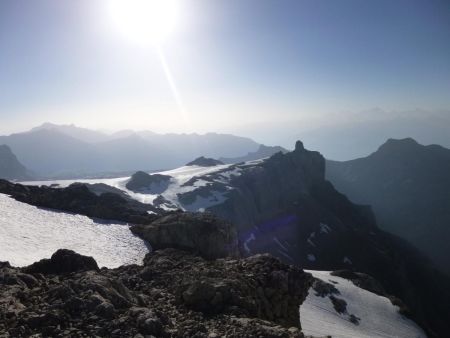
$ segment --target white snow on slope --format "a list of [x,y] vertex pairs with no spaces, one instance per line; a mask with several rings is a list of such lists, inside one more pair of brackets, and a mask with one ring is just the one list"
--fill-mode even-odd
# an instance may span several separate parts
[[[322,271],[308,271],[315,277],[329,283],[333,281],[338,284],[331,283],[340,291],[341,295],[334,295],[338,298],[344,299],[347,303],[347,314],[338,314],[334,309],[330,299],[326,297],[315,296],[315,291],[311,288],[307,298],[300,308],[300,319],[303,331],[306,335],[319,336],[325,336],[329,335],[335,338],[425,338],[426,336],[422,329],[413,322],[400,314],[397,307],[392,304],[389,299],[380,296],[355,286],[352,282],[342,278],[330,275],[330,272]],[[351,313],[360,318],[359,325],[353,324],[348,318]]]
[[111,268],[126,264],[142,264],[144,256],[148,251],[145,242],[131,233],[128,226],[123,224],[114,224],[98,223],[87,217],[83,216],[42,209],[26,204],[17,201],[4,194],[0,194],[0,261],[8,261],[14,266],[25,266],[44,258],[48,258],[57,250],[63,248],[74,250],[78,253],[94,257],[100,267],[105,266]]
[[[191,166],[185,166],[171,170],[150,174],[155,174],[168,175],[172,177],[168,188],[160,194],[171,203],[173,209],[179,208],[183,210],[192,211],[200,211],[217,204],[223,203],[226,199],[223,193],[214,190],[210,198],[198,197],[192,204],[184,205],[179,201],[178,194],[187,193],[199,188],[210,184],[201,177],[219,172],[221,172],[216,181],[223,183],[240,174],[240,168],[234,165],[219,165],[211,167]],[[126,188],[126,184],[130,179],[130,177],[120,177],[122,178],[96,179],[56,180],[54,181],[34,181],[20,182],[25,185],[48,186],[56,184],[62,188],[67,187],[75,182],[93,184],[102,183],[119,189],[125,192],[131,197],[143,203],[151,204],[158,195],[150,193],[138,193],[131,191]],[[183,185],[195,177],[198,178],[192,185]]]

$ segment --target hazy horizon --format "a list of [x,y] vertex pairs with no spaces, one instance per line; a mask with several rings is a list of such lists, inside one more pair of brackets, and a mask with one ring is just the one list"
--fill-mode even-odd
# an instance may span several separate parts
[[[193,134],[204,135],[210,133],[227,134],[249,138],[261,144],[272,146],[281,146],[289,150],[293,150],[296,140],[302,141],[307,149],[321,152],[326,158],[334,160],[349,160],[366,156],[377,150],[379,146],[391,138],[395,139],[412,138],[424,145],[436,144],[450,148],[450,113],[446,111],[431,112],[419,110],[399,112],[386,112],[377,108],[359,113],[345,112],[327,115],[325,119],[317,119],[308,124],[304,124],[301,120],[265,122],[250,124],[245,124],[232,128],[224,128],[213,130],[178,132],[170,131],[159,131],[142,127],[134,129],[99,129],[74,123],[60,124],[49,121],[18,130],[14,133],[27,132],[46,124],[61,126],[72,126],[111,135],[129,131],[137,133],[148,131],[163,135],[168,134]],[[127,137],[126,132],[119,137]],[[243,151],[241,155],[245,155],[247,151]]]
[[[157,44],[139,44],[117,32],[108,12],[110,0],[66,2],[39,0],[32,2],[5,0],[0,3],[0,42],[5,52],[0,55],[1,134],[23,131],[48,121],[57,124],[71,124],[99,130],[144,129],[162,133],[223,132],[256,138],[258,142],[286,146],[296,137],[307,131],[380,119],[396,119],[399,113],[404,120],[415,119],[414,113],[450,115],[450,39],[450,3],[443,1],[390,1],[362,2],[350,0],[333,3],[322,1],[264,0],[232,1],[178,0],[178,23],[173,31]],[[283,130],[289,127],[289,138],[276,130]],[[272,125],[276,127],[272,132],[265,127]],[[264,133],[258,130],[263,125]]]

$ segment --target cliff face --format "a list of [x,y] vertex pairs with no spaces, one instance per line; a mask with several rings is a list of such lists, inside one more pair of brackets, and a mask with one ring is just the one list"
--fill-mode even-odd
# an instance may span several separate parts
[[336,245],[329,245],[344,236],[349,236],[377,230],[370,208],[352,204],[343,195],[339,194],[325,178],[325,159],[317,152],[305,150],[301,142],[297,142],[295,150],[285,154],[279,153],[266,160],[245,169],[230,181],[231,188],[228,194],[228,199],[223,203],[207,209],[225,219],[229,220],[237,226],[244,252],[252,253],[268,251],[282,259],[312,268],[330,266],[342,268],[357,264],[357,254],[349,248],[341,248]]
[[149,242],[153,250],[169,248],[174,248],[191,251],[197,253],[207,259],[214,259],[228,257],[240,257],[238,239],[235,227],[231,224],[207,213],[195,213],[173,212],[161,217],[149,224],[141,225],[136,225],[131,228],[132,232]]
[[431,336],[435,330],[440,336],[450,328],[445,314],[450,312],[449,280],[433,268],[429,261],[412,247],[400,239],[378,229],[370,207],[355,205],[335,189],[332,184],[325,179],[325,159],[318,153],[305,150],[299,141],[294,151],[286,154],[279,153],[266,160],[242,170],[240,175],[232,178],[229,183],[230,189],[224,203],[206,209],[236,224],[243,253],[248,255],[257,253],[268,252],[288,263],[294,263],[304,268],[322,270],[350,269],[374,276],[386,288],[387,292],[400,298],[405,302],[421,325],[427,328]]

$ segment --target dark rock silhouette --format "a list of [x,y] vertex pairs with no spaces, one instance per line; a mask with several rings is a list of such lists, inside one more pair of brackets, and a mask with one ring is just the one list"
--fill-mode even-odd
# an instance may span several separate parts
[[450,248],[448,244],[450,237],[450,150],[436,145],[424,146],[409,138],[400,140],[390,139],[374,153],[367,157],[345,162],[327,161],[327,176],[340,191],[344,193],[353,201],[372,205],[380,228],[399,236],[407,240],[428,255],[440,269],[450,275]]
[[[84,184],[73,184],[66,188],[52,188],[44,186],[40,187],[34,186],[26,186],[19,184],[15,184],[4,180],[0,180],[0,193],[8,194],[18,201],[36,206],[70,212],[79,214],[94,218],[99,218],[107,220],[114,220],[139,224],[152,222],[162,210],[156,208],[150,205],[144,204],[131,199],[126,199],[119,194],[107,192],[98,195],[90,191],[89,187]],[[148,211],[152,211],[155,214],[149,214]]]
[[190,162],[185,165],[190,166],[194,166],[194,165],[198,166],[207,167],[225,164],[223,162],[210,158],[206,158],[203,156],[201,156]]
[[64,249],[60,249],[53,254],[50,259],[44,259],[29,266],[22,269],[24,272],[29,273],[56,274],[69,273],[83,271],[94,270],[98,272],[99,268],[94,258],[80,255],[71,250]]
[[128,189],[135,192],[150,192],[154,194],[160,194],[166,190],[170,182],[171,176],[158,174],[149,174],[139,171],[132,175],[129,181],[127,182],[126,187]]

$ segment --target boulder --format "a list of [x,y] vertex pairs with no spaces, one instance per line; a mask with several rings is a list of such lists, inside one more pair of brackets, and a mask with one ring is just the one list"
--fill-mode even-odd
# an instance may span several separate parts
[[159,218],[150,224],[132,226],[131,231],[149,242],[154,250],[169,248],[175,248],[197,253],[207,259],[214,259],[226,257],[239,257],[238,240],[236,231],[233,225],[227,222],[221,220],[209,213],[193,213],[175,212]]
[[23,269],[26,273],[58,274],[69,273],[81,271],[95,270],[99,270],[98,266],[94,258],[78,254],[73,251],[65,249],[60,249],[52,255],[50,259],[44,259],[29,266]]

